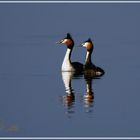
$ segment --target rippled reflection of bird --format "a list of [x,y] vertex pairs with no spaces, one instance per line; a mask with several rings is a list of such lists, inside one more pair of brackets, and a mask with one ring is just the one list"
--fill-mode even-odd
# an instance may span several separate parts
[[62,78],[64,85],[66,93],[67,94],[63,96],[63,104],[70,109],[70,107],[71,109],[74,103],[75,99],[75,97],[74,92],[71,85],[71,81],[73,77],[74,73],[72,72],[62,72]]
[[84,100],[85,106],[88,111],[85,112],[90,112],[89,109],[91,109],[93,106],[94,98],[94,94],[92,86],[92,82],[93,78],[91,76],[90,78],[88,74],[88,78],[87,75],[84,75],[84,77],[86,84],[86,92],[84,96]]

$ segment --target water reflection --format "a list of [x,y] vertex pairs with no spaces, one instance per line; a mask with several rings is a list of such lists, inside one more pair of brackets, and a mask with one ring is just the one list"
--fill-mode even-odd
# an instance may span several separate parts
[[84,78],[86,83],[86,92],[84,96],[84,106],[86,110],[86,113],[91,113],[93,109],[94,95],[94,93],[92,87],[92,83],[93,77],[88,75],[88,76],[84,74]]
[[84,95],[84,99],[87,104],[91,104],[89,103],[93,102],[94,96],[94,92],[92,90],[92,78],[85,78],[86,84],[86,95]]
[[[86,93],[83,91],[81,92],[86,94],[81,95],[83,96],[82,99],[84,100],[82,100],[84,104],[84,107],[86,111],[84,112],[89,113],[93,112],[94,95],[94,92],[92,86],[93,86],[93,82],[95,79],[99,79],[101,77],[95,77],[95,75],[85,72],[84,71],[83,75],[72,72],[62,72],[62,79],[64,84],[65,90],[66,96],[65,94],[62,98],[63,100],[63,104],[66,110],[66,112],[65,113],[69,116],[67,117],[71,117],[71,116],[75,111],[74,112],[75,102],[77,102],[77,99],[75,99],[75,93],[72,87],[72,80],[74,79],[78,79],[80,76],[80,80],[82,78],[85,80],[85,89]],[[82,75],[83,77],[81,77]]]
[[74,72],[62,72],[62,79],[64,83],[66,93],[67,94],[63,96],[63,104],[66,109],[66,114],[70,114],[74,113],[73,106],[74,106],[75,96],[74,92],[72,88],[71,81],[74,75]]

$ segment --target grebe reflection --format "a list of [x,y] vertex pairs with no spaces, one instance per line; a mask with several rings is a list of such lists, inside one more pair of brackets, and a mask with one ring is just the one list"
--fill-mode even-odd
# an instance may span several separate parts
[[86,84],[86,92],[83,99],[84,101],[84,107],[86,108],[86,112],[88,113],[92,112],[93,105],[94,99],[94,93],[92,87],[92,79],[93,81],[92,75],[90,78],[88,74],[88,76],[86,75],[84,75],[84,77]]
[[74,92],[71,85],[71,81],[73,77],[74,73],[75,72],[64,72],[60,73],[62,74],[62,79],[64,84],[66,95],[63,96],[63,103],[67,110],[68,111],[65,113],[71,114],[75,112],[72,110],[74,104],[75,98]]
[[[62,79],[64,84],[66,95],[65,94],[62,98],[63,100],[63,104],[66,109],[66,113],[70,115],[70,114],[74,113],[75,103],[75,96],[74,91],[72,87],[72,79],[75,79],[76,75],[75,76],[75,72],[62,72]],[[86,92],[83,96],[82,94],[82,101],[84,104],[84,108],[85,108],[87,113],[93,112],[92,111],[94,99],[94,93],[92,89],[92,82],[93,78],[88,75],[84,75],[84,77],[86,85]],[[78,97],[77,99],[79,99]],[[83,80],[83,77],[82,78]]]

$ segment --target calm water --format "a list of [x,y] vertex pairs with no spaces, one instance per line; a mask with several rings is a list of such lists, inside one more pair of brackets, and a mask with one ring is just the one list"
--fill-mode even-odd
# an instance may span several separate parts
[[[140,69],[140,11],[140,4],[0,4],[0,136],[88,136],[140,136],[140,77],[139,73]],[[67,47],[55,44],[55,42],[64,37],[68,31],[71,33],[77,45],[91,37],[94,41],[95,47],[92,59],[95,64],[103,68],[106,72],[104,76],[99,79],[93,79],[85,80],[84,76],[73,78],[71,73],[61,73],[60,69]],[[72,56],[72,61],[78,61],[83,63],[85,58],[86,50],[82,48],[74,48]],[[88,89],[93,97],[89,100],[85,100],[84,96],[87,94]],[[69,87],[70,81],[72,85]]]

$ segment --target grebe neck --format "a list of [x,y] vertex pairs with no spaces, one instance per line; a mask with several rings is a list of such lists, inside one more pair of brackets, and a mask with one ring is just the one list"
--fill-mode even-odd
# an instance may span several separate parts
[[73,71],[73,68],[71,62],[71,55],[73,47],[67,47],[67,50],[62,64],[62,71]]
[[72,49],[71,48],[67,48],[66,54],[65,55],[63,63],[65,61],[69,61],[71,64],[71,57]]
[[92,51],[87,51],[86,56],[85,64],[88,65],[92,64],[91,55],[92,55]]

